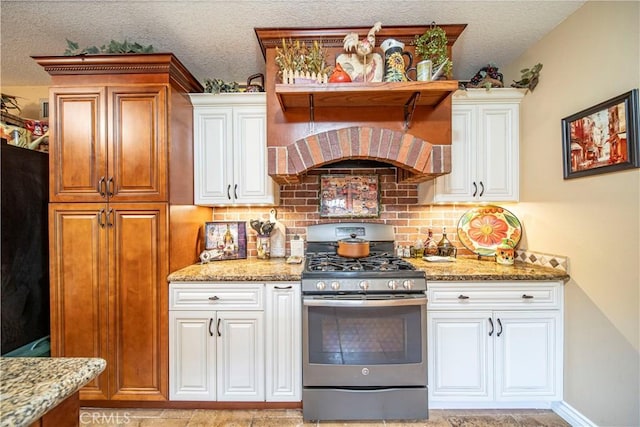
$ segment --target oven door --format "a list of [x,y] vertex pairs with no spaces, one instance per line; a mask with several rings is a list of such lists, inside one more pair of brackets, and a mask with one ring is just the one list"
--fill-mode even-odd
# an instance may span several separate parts
[[426,296],[422,294],[388,295],[361,295],[303,296],[303,387],[377,387],[400,386],[427,386],[426,341]]

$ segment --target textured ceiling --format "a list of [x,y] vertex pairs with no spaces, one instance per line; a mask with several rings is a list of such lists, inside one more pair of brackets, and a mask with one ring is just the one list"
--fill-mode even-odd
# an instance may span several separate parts
[[469,80],[478,69],[490,63],[505,67],[582,5],[584,1],[450,1],[405,0],[329,1],[307,0],[242,0],[112,1],[57,1],[2,0],[0,4],[1,25],[0,30],[1,68],[0,83],[4,86],[49,85],[49,76],[29,56],[34,55],[62,55],[66,47],[65,38],[76,42],[82,47],[107,44],[111,39],[134,41],[144,45],[152,44],[157,52],[173,52],[201,83],[208,78],[244,82],[249,75],[264,71],[264,63],[254,31],[254,27],[308,27],[369,26],[379,19],[383,26],[441,24],[469,24],[453,46],[454,79]]

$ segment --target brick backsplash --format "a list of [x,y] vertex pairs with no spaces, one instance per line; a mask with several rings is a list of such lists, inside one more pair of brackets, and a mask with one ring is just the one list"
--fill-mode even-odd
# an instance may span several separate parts
[[[276,207],[278,219],[287,227],[287,254],[291,253],[289,241],[296,233],[306,238],[306,226],[320,223],[341,221],[374,222],[394,225],[396,244],[407,245],[414,244],[418,238],[425,240],[431,228],[436,242],[442,237],[443,228],[446,227],[448,239],[458,248],[460,254],[472,254],[462,246],[457,237],[456,228],[459,218],[471,207],[467,205],[417,205],[417,184],[396,184],[396,168],[378,168],[376,169],[325,169],[311,171],[296,184],[288,184],[280,186],[280,205]],[[380,187],[381,214],[379,218],[335,219],[320,218],[319,207],[320,175],[329,174],[346,174],[361,175],[373,173],[379,175]],[[268,220],[271,207],[215,207],[212,214],[212,221],[248,221],[252,219]],[[248,227],[247,257],[256,257],[256,233]]]

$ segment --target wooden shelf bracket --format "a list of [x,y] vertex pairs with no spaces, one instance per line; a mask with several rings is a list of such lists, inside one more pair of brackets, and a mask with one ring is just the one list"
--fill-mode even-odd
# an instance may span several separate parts
[[404,129],[407,130],[410,128],[411,121],[418,101],[420,97],[420,92],[416,90],[411,96],[408,101],[404,105]]

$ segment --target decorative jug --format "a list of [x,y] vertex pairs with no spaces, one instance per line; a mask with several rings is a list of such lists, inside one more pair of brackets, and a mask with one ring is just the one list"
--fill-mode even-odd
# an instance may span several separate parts
[[[381,47],[384,53],[384,59],[385,63],[383,80],[386,82],[404,82],[408,81],[407,70],[412,66],[413,58],[410,52],[404,51],[404,43],[394,39],[387,39],[381,43]],[[406,65],[403,57],[407,57],[409,62]]]

